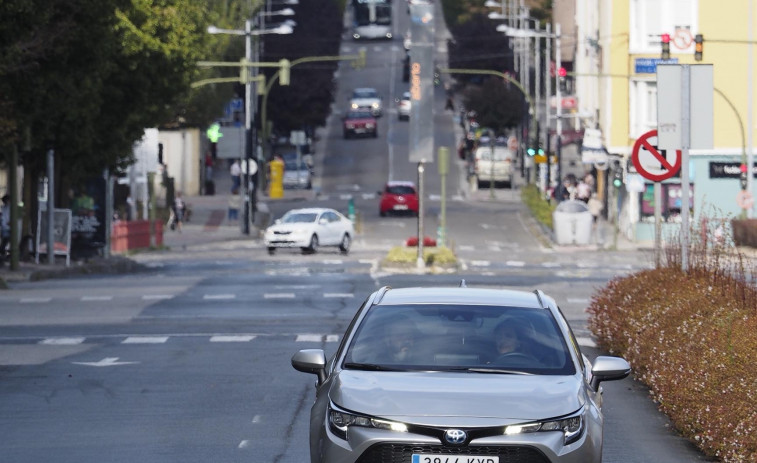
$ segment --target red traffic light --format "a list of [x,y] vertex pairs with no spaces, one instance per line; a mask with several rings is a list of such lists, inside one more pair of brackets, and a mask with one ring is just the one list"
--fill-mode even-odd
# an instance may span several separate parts
[[664,33],[661,35],[661,39],[662,43],[669,43],[670,41],[670,34]]
[[560,77],[566,77],[567,73],[566,69],[564,67],[560,67],[558,71],[559,78]]
[[740,167],[740,172],[744,173],[747,172],[747,168],[746,164],[741,164]]

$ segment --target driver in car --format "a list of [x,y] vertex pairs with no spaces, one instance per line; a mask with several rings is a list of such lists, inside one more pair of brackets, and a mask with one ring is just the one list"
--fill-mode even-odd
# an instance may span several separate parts
[[502,321],[495,327],[494,332],[497,354],[501,358],[508,356],[526,356],[531,357],[528,347],[530,343],[529,333],[533,331],[533,329],[528,322],[514,318]]

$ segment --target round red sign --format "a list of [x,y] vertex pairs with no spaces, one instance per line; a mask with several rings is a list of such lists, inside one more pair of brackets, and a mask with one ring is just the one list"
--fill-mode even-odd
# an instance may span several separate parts
[[682,159],[682,154],[681,150],[676,150],[672,155],[673,159],[668,159],[672,156],[665,150],[659,150],[656,145],[657,143],[657,130],[652,130],[647,132],[637,139],[634,145],[632,153],[632,161],[638,173],[648,180],[658,182],[672,177],[680,170]]

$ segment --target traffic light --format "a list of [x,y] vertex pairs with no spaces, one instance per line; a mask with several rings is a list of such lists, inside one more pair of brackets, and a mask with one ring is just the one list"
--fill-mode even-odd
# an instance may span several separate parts
[[561,93],[567,93],[567,83],[566,81],[567,71],[564,67],[560,67],[558,71],[559,80],[559,84]]
[[623,185],[623,174],[622,169],[618,168],[614,170],[613,171],[613,178],[612,183],[615,188],[621,188]]
[[703,38],[702,34],[696,34],[694,41],[695,43],[695,52],[694,57],[696,61],[702,61],[703,55]]
[[741,164],[740,167],[740,184],[741,190],[746,190],[748,185],[747,171],[747,167],[746,164]]
[[661,58],[664,60],[669,60],[670,58],[670,35],[664,32],[661,36],[661,43],[662,49]]
[[290,85],[290,66],[291,64],[289,60],[285,59],[281,59],[279,62],[280,71],[279,80],[280,85],[285,86]]

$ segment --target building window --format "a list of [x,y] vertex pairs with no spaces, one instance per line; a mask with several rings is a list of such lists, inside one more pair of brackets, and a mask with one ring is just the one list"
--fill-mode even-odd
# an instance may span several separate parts
[[657,86],[656,81],[640,80],[632,80],[629,94],[630,100],[629,104],[630,110],[631,138],[637,138],[649,131],[657,129]]
[[652,54],[661,53],[661,35],[666,32],[671,38],[671,54],[693,54],[693,37],[697,33],[698,15],[698,0],[630,0],[630,25],[629,54]]
[[[682,191],[681,183],[661,183],[661,213],[663,221],[671,223],[680,223],[681,219]],[[654,223],[655,204],[654,201],[654,184],[646,183],[645,190],[639,197],[640,205],[641,221],[647,223]],[[689,208],[691,216],[693,216],[694,184],[690,184],[689,195]]]

